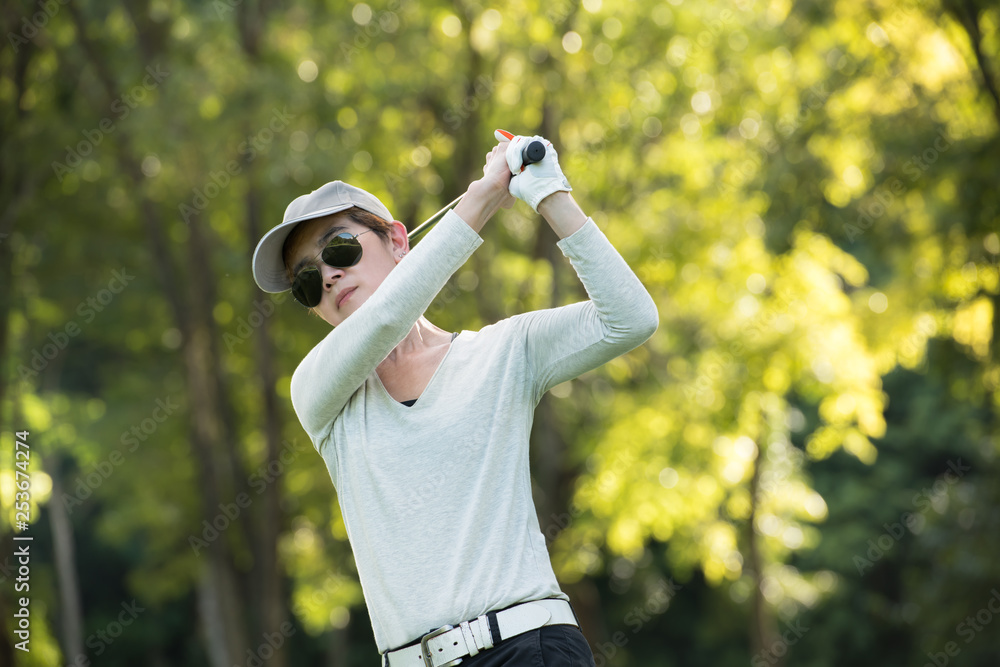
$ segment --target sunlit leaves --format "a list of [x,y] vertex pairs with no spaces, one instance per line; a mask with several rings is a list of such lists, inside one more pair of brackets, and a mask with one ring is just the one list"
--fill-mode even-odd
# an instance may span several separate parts
[[986,298],[980,298],[962,306],[955,312],[953,330],[953,335],[956,341],[971,348],[975,355],[982,358],[987,356],[993,335],[992,324],[994,315],[992,302]]

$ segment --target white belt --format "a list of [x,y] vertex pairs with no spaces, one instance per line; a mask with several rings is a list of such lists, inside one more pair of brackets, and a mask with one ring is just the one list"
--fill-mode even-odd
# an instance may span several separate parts
[[[578,625],[570,604],[563,599],[544,599],[519,604],[498,612],[490,612],[470,621],[462,621],[458,627],[446,625],[423,636],[420,643],[385,653],[386,663],[389,667],[449,667],[459,664],[465,656],[476,656],[481,651],[492,648],[494,644],[520,634],[546,625],[563,624]],[[489,618],[495,616],[500,635],[497,639],[491,632]]]

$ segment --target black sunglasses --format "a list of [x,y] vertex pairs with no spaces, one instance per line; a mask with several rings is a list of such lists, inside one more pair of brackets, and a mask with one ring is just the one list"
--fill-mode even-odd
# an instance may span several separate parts
[[[356,265],[361,259],[363,250],[360,242],[356,237],[373,230],[369,230],[356,234],[352,234],[345,232],[334,236],[317,257],[322,259],[324,263],[334,268],[346,268]],[[292,285],[292,294],[296,301],[308,308],[312,308],[320,304],[323,292],[323,279],[321,273],[314,260],[314,264],[303,269],[295,276]]]

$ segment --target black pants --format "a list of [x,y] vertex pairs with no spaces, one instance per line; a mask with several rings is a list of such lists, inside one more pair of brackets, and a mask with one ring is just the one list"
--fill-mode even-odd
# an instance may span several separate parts
[[463,659],[461,667],[595,667],[594,656],[580,629],[574,625],[559,624],[546,626],[520,634],[508,639],[491,649],[486,650],[475,657]]

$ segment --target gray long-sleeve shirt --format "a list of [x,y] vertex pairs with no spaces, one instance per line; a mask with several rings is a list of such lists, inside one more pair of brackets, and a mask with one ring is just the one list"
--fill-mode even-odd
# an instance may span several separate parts
[[393,650],[442,625],[455,623],[526,600],[548,597],[568,598],[557,584],[532,500],[529,475],[529,435],[535,409],[543,393],[644,343],[658,328],[658,311],[648,292],[592,219],[557,245],[570,260],[591,300],[517,315],[456,337],[414,406],[401,405],[388,394],[375,370],[412,327],[450,277],[484,240],[450,210],[362,305],[309,352],[292,375],[291,398],[298,417],[327,466],[338,495],[379,651]]

